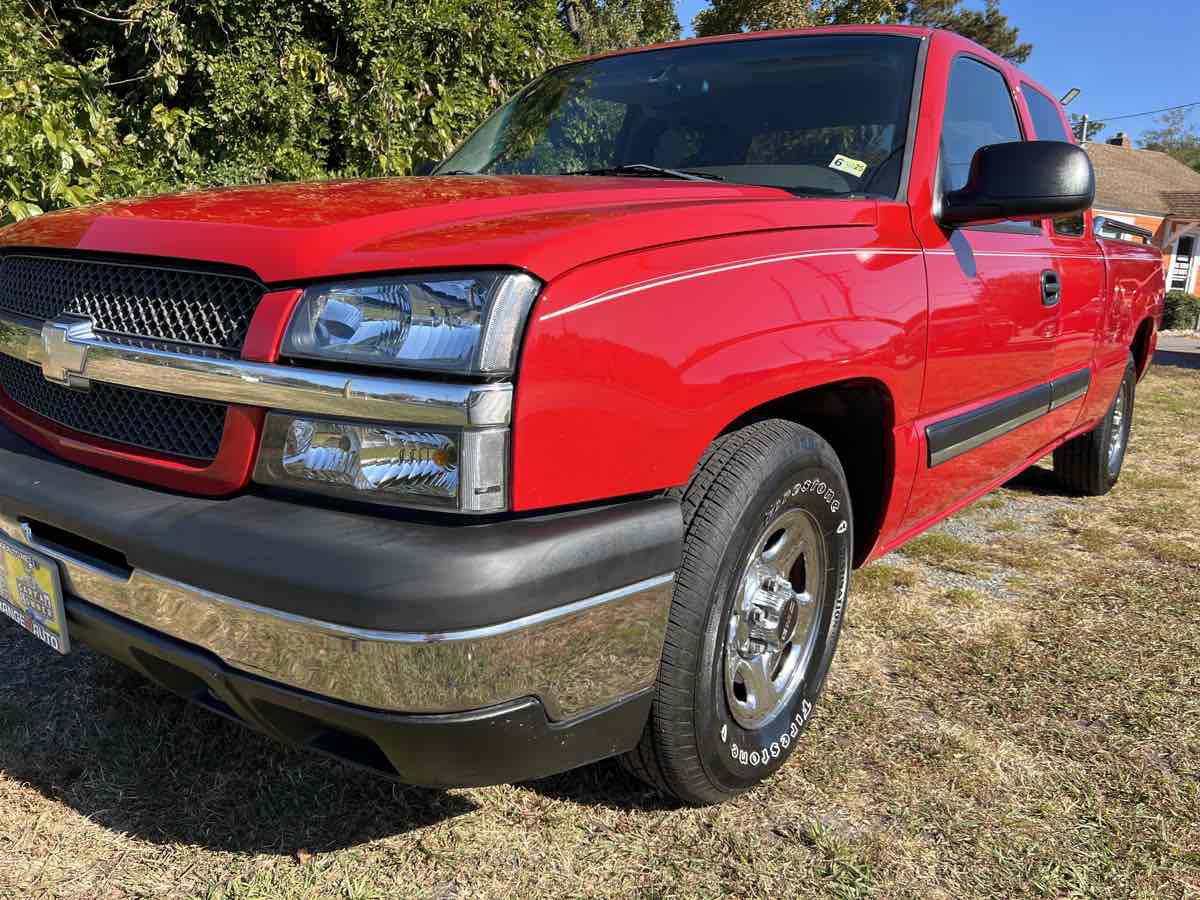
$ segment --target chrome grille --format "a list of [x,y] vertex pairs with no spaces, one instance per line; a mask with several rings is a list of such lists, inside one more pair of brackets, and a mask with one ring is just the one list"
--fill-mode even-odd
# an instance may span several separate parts
[[265,288],[249,277],[160,266],[101,261],[48,255],[11,254],[0,259],[0,308],[38,320],[52,319],[65,312],[91,317],[98,332],[192,345],[235,353],[240,351],[253,314]]
[[95,382],[88,391],[78,391],[46,381],[40,367],[0,354],[0,386],[13,402],[67,428],[93,436],[162,453],[204,461],[213,461],[221,445],[227,406],[220,404],[160,394]]

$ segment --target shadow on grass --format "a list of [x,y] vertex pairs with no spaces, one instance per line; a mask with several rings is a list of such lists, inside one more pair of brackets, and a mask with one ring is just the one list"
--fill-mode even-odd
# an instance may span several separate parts
[[156,843],[196,845],[218,851],[291,855],[301,849],[324,853],[419,829],[474,811],[476,805],[468,798],[436,790],[406,787],[304,751],[292,749],[177,698],[113,662],[82,649],[63,659],[48,651],[6,621],[0,627],[0,772],[65,805],[105,828]]
[[1056,478],[1052,470],[1038,466],[1032,466],[1015,476],[1003,485],[1006,489],[1042,496],[1069,496],[1064,491],[1062,484]]
[[589,807],[601,807],[626,812],[649,812],[679,809],[680,803],[651,788],[625,771],[615,759],[608,759],[562,774],[517,785],[521,789],[529,790],[547,798]]

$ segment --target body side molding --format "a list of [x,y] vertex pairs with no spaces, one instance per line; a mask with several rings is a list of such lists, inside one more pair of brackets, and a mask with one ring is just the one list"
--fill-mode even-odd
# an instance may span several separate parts
[[1002,436],[1084,395],[1090,385],[1091,371],[1087,367],[993,402],[975,410],[956,415],[925,427],[928,450],[928,466],[932,468]]

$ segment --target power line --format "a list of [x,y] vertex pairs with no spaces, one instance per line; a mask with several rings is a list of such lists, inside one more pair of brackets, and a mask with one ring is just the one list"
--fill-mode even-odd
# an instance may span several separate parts
[[1107,122],[1146,116],[1195,107],[1200,105],[1200,100],[1192,103],[1132,114],[1128,114],[1117,116],[1104,116],[1096,117],[1097,121]]

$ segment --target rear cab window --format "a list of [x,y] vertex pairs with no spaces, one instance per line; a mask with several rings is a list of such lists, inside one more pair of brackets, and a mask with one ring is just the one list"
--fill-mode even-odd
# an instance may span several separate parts
[[[1072,142],[1056,103],[1040,91],[1028,84],[1023,82],[1020,87],[1032,120],[1036,139],[1041,140]],[[1055,232],[1060,235],[1080,237],[1085,234],[1084,214],[1080,213],[1071,216],[1055,219],[1053,225]]]

